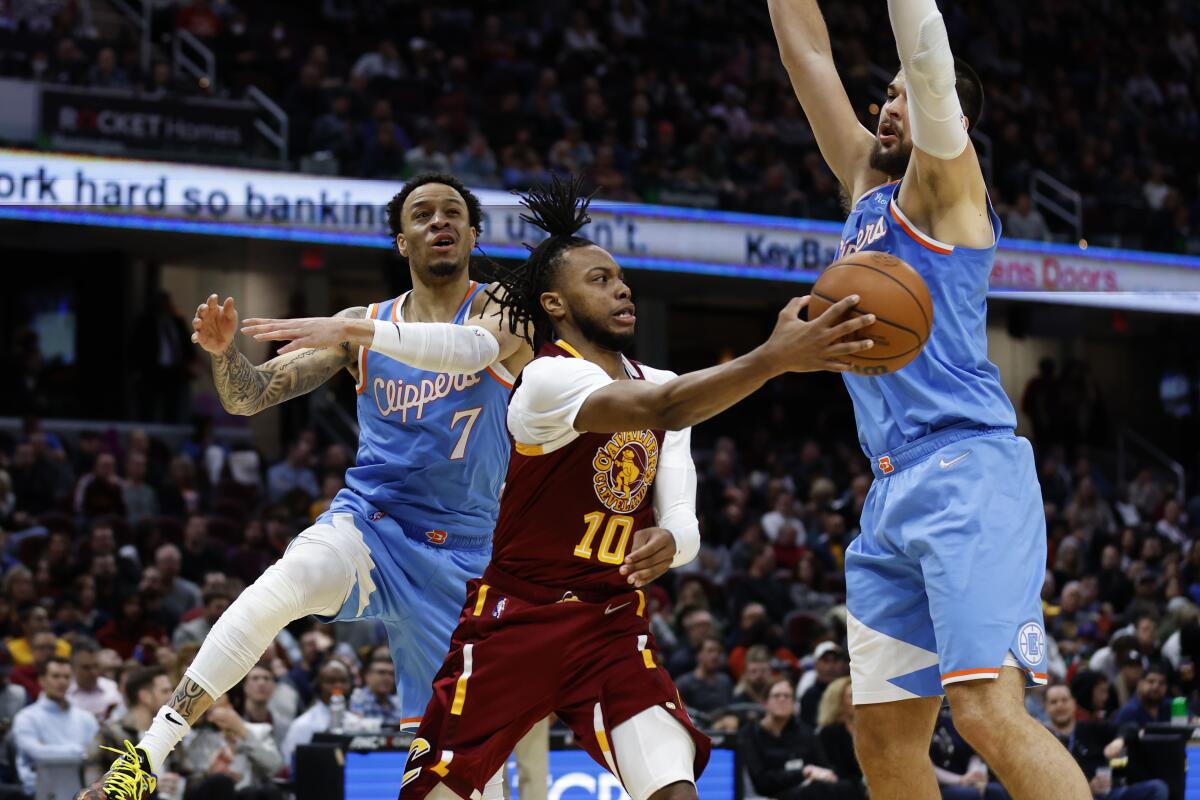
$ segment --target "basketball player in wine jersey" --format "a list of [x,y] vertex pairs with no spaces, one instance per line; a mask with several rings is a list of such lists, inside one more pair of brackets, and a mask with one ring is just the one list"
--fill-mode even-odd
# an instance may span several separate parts
[[659,664],[642,587],[671,567],[689,562],[700,547],[689,427],[732,405],[781,372],[846,367],[836,359],[865,343],[836,340],[860,321],[837,322],[858,298],[848,298],[811,323],[797,318],[805,300],[794,300],[784,309],[769,340],[751,353],[722,365],[680,377],[636,363],[621,354],[632,340],[636,317],[629,289],[612,255],[575,233],[589,220],[576,183],[531,192],[526,220],[550,233],[521,269],[504,274],[499,302],[513,329],[529,334],[537,354],[520,375],[506,418],[514,442],[490,563],[480,578],[470,582],[460,620],[409,754],[400,798],[474,798],[528,728],[552,712],[573,729],[577,742],[615,775],[634,800],[696,797],[695,780],[708,760],[709,740],[692,725],[668,673]]
[[862,514],[862,533],[846,551],[848,634],[857,725],[856,748],[874,800],[939,797],[928,749],[943,694],[948,697],[957,729],[982,756],[1016,799],[1084,800],[1092,795],[1074,759],[1023,708],[1023,688],[1046,682],[1046,642],[1039,594],[1046,561],[1045,520],[1031,447],[1014,433],[1015,413],[986,354],[986,291],[1000,230],[967,129],[978,121],[983,101],[982,86],[974,72],[954,59],[936,0],[887,0],[902,69],[890,84],[874,136],[859,123],[836,72],[828,35],[815,0],[770,0],[769,7],[783,59],[820,149],[851,203],[840,254],[866,249],[891,253],[912,265],[928,284],[934,307],[934,326],[923,352],[902,371],[878,377],[844,376],[855,409],[860,441],[876,476]]

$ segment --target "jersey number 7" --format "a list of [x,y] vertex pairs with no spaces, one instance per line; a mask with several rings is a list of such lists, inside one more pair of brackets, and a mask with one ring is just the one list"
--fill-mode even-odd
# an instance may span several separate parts
[[467,445],[475,423],[482,410],[481,406],[458,411],[454,414],[449,425],[452,432],[461,420],[466,420],[459,437],[450,455],[450,460],[460,460],[464,458]]

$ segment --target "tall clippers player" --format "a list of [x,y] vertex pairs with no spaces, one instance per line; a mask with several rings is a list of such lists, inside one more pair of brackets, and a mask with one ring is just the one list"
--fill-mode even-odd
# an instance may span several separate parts
[[933,330],[921,355],[901,371],[881,377],[844,376],[854,404],[860,442],[877,475],[862,514],[862,532],[846,552],[849,651],[858,725],[856,748],[874,798],[937,798],[939,794],[928,749],[943,694],[948,696],[956,726],[1017,798],[1087,798],[1092,796],[1076,762],[1022,707],[1024,685],[1045,683],[1045,642],[1040,593],[1046,558],[1045,521],[1030,443],[1014,435],[1015,413],[986,354],[986,291],[1000,229],[966,128],[978,120],[984,95],[977,75],[952,57],[945,26],[933,0],[888,0],[902,68],[889,87],[875,136],[859,124],[836,72],[824,23],[814,0],[770,0],[770,11],[785,64],[823,154],[854,206],[843,230],[843,254],[864,248],[891,253],[912,265],[928,284],[935,309]]
[[708,759],[709,741],[691,725],[669,674],[659,666],[641,587],[672,567],[691,561],[699,546],[689,426],[724,410],[782,372],[845,368],[836,357],[870,346],[865,342],[835,342],[862,321],[837,322],[858,298],[841,301],[812,323],[797,318],[804,299],[789,302],[768,341],[751,353],[720,366],[679,377],[632,362],[620,353],[632,342],[635,312],[620,268],[607,252],[575,234],[588,220],[577,184],[556,183],[548,190],[530,193],[526,220],[550,233],[522,268],[505,277],[501,305],[513,321],[531,321],[538,355],[523,371],[510,402],[507,424],[515,442],[489,567],[470,586],[465,606],[409,756],[400,797],[474,797],[529,727],[552,712],[564,720],[593,759],[613,772],[634,799],[695,798],[694,782]]

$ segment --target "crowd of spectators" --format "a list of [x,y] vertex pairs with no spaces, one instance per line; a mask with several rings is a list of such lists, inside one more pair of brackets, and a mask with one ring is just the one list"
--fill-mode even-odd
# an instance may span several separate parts
[[[153,96],[217,91],[238,97],[249,84],[263,88],[289,112],[292,158],[317,155],[340,174],[393,179],[428,169],[451,169],[472,185],[523,188],[553,172],[583,173],[604,197],[828,219],[840,219],[839,193],[787,82],[764,6],[723,0],[699,3],[682,0],[547,0],[520,4],[451,0],[434,6],[403,1],[302,4],[224,0],[155,0],[155,41],[183,29],[203,40],[217,56],[217,85],[186,83],[161,60],[142,73],[137,37],[125,30],[99,39],[86,0],[0,4],[0,30],[11,32],[0,70],[41,80],[104,87],[134,87]],[[1030,16],[1003,0],[966,0],[942,4],[955,52],[973,62],[988,88],[987,108],[978,130],[988,137],[993,197],[1014,235],[1040,239],[1070,231],[1029,203],[1030,176],[1040,169],[1083,194],[1084,231],[1092,240],[1173,252],[1200,252],[1200,167],[1194,142],[1200,139],[1200,20],[1194,3],[1057,0]],[[839,66],[853,103],[868,127],[897,59],[885,8],[865,3],[824,3]]]
[[[114,743],[143,729],[228,604],[328,505],[352,456],[348,448],[302,432],[272,465],[247,445],[230,448],[215,441],[208,426],[174,449],[136,429],[127,434],[87,432],[67,441],[30,418],[19,435],[0,444],[0,634],[8,645],[0,651],[0,723],[14,731],[17,755],[6,780],[30,788],[29,764],[45,745],[38,730],[65,730],[58,717],[70,713],[80,752],[97,759],[94,742]],[[853,441],[821,441],[784,427],[769,434],[762,421],[782,419],[779,410],[701,429],[696,440],[703,547],[695,561],[647,590],[653,630],[685,704],[702,725],[737,737],[755,793],[772,797],[860,797],[863,779],[853,754],[854,719],[845,646],[843,553],[855,536],[872,478]],[[1065,690],[1029,694],[1028,709],[1057,731],[1068,730],[1060,708],[1069,695],[1074,718],[1107,726],[1088,733],[1094,738],[1168,718],[1167,699],[1181,695],[1200,713],[1200,546],[1200,496],[1185,507],[1149,469],[1121,486],[1089,457],[1086,444],[1067,449],[1050,437],[1040,444],[1038,458],[1050,540],[1044,591],[1050,683]],[[342,727],[395,724],[394,671],[381,629],[368,624],[329,626],[302,619],[282,633],[261,663],[181,748],[161,785],[168,796],[182,796],[187,787],[257,788],[269,798],[299,745],[334,724],[329,702],[335,692],[350,699]],[[949,798],[956,787],[1002,792],[947,719],[931,748]],[[1089,780],[1118,782],[1088,750]],[[828,794],[805,794],[813,784]]]

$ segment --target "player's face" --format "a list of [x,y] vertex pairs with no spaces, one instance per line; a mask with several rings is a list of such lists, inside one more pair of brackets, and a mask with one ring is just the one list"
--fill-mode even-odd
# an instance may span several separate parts
[[553,318],[561,318],[575,325],[587,340],[605,349],[620,352],[632,344],[636,322],[635,307],[631,300],[631,291],[625,282],[622,270],[609,253],[598,246],[588,245],[565,252],[554,285],[554,290],[543,295],[543,303],[552,302],[547,310]]
[[429,183],[419,187],[406,198],[401,214],[401,232],[396,240],[399,252],[408,259],[411,267],[424,277],[445,278],[455,276],[468,267],[470,254],[476,242],[476,232],[470,225],[468,208],[460,194],[453,187],[438,183]]
[[902,176],[906,170],[912,150],[912,141],[908,131],[907,101],[906,84],[903,71],[900,71],[888,87],[886,99],[879,116],[875,144],[870,157],[871,167],[897,179]]

